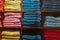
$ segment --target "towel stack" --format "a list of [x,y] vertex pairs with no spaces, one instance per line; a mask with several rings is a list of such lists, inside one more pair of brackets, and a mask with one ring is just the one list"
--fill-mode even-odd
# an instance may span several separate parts
[[41,36],[39,35],[23,35],[22,38],[24,40],[41,40]]
[[3,16],[1,12],[0,14],[0,27],[2,27],[2,21],[3,17],[1,16]]
[[44,9],[42,10],[53,10],[60,9],[60,0],[44,0],[42,8]]
[[21,0],[5,0],[5,6],[4,4],[5,8],[4,7],[5,11],[20,11],[21,10],[21,6],[20,3],[21,5]]
[[5,0],[0,0],[0,11],[3,11],[4,1]]
[[18,31],[3,31],[1,35],[2,35],[2,40],[19,40],[20,38],[20,32]]
[[60,17],[56,17],[56,18],[52,16],[46,16],[46,20],[45,21],[44,26],[53,27],[60,27]]
[[4,28],[5,27],[21,27],[21,20],[20,20],[22,16],[21,17],[21,13],[4,13],[5,17],[3,21]]
[[23,5],[22,9],[23,7],[23,10],[40,10],[40,0],[23,0],[22,7]]
[[24,26],[28,26],[36,24],[38,24],[39,26],[41,18],[41,13],[39,12],[25,12],[24,14],[24,18],[22,19],[23,23]]
[[47,40],[60,40],[60,29],[48,29],[44,30],[44,39]]

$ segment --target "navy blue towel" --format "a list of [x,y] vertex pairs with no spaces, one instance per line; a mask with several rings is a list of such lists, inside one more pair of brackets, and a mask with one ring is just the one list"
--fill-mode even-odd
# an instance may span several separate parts
[[42,9],[45,10],[53,10],[60,9],[60,0],[44,0],[43,3]]

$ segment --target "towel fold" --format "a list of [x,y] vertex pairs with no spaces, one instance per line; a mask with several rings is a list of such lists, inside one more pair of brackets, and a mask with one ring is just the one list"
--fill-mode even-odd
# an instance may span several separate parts
[[[5,11],[20,11],[21,10],[21,6],[20,3],[21,5],[21,0],[5,0],[5,6],[4,4],[5,8],[4,7]],[[17,6],[18,6],[18,7],[17,8]]]
[[25,10],[40,10],[40,0],[30,0],[26,1],[28,0],[23,0],[22,5],[22,9]]
[[50,16],[46,16],[46,20],[45,21],[44,26],[53,27],[60,27],[60,17],[54,18],[56,17]]
[[27,26],[25,25],[31,25],[38,24],[39,26],[41,18],[41,13],[39,12],[26,12],[25,11],[24,16],[22,19],[23,25]]
[[45,0],[43,2],[43,4],[42,9],[45,10],[59,10],[60,8],[60,0],[47,0],[49,1]]

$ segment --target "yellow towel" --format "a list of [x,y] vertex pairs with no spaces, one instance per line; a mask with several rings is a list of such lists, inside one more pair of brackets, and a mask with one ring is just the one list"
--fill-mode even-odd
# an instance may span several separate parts
[[20,0],[5,0],[5,6],[4,4],[5,8],[4,7],[5,11],[20,11],[21,9],[21,4],[20,6],[21,2]]
[[1,39],[4,40],[20,40],[18,39]]
[[4,31],[0,34],[3,35],[20,35],[20,32],[18,31]]
[[19,39],[21,37],[19,36],[2,36],[2,38],[14,38]]

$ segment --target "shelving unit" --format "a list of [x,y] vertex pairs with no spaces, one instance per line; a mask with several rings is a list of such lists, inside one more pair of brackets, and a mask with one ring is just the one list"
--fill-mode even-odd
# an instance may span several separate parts
[[[31,33],[36,33],[41,35],[42,36],[42,40],[46,40],[44,38],[44,30],[47,29],[60,29],[60,27],[45,27],[43,26],[45,21],[45,17],[49,15],[49,16],[53,16],[56,17],[60,16],[60,10],[44,10],[40,9],[42,10],[29,10],[25,11],[27,10],[15,11],[0,11],[1,14],[2,12],[3,15],[4,16],[4,14],[3,13],[10,12],[18,13],[22,13],[22,17],[23,17],[23,13],[26,12],[41,12],[41,17],[42,15],[41,20],[42,18],[41,23],[42,24],[38,27],[23,27],[23,26],[22,24],[21,28],[10,27],[6,28],[8,27],[0,27],[0,35],[1,35],[1,33],[3,30],[8,29],[20,30],[21,32],[21,37],[20,35],[21,39],[19,40],[22,40],[22,34],[25,33],[29,32],[29,33],[33,32]],[[42,9],[43,1],[44,0],[40,0],[41,5],[40,6]],[[0,40],[1,40],[1,36],[0,37]],[[22,5],[20,6],[22,7]],[[21,0],[21,1],[22,1],[23,0]],[[22,3],[21,2],[21,4],[22,4]],[[23,8],[21,8],[21,9],[22,9]],[[58,14],[57,15],[57,13],[58,13]],[[4,18],[5,17],[3,17],[3,18]],[[3,21],[3,20],[2,19],[2,21]],[[21,21],[22,21],[22,20],[21,19]],[[3,23],[2,24],[3,26]],[[40,33],[37,33],[38,32]]]

